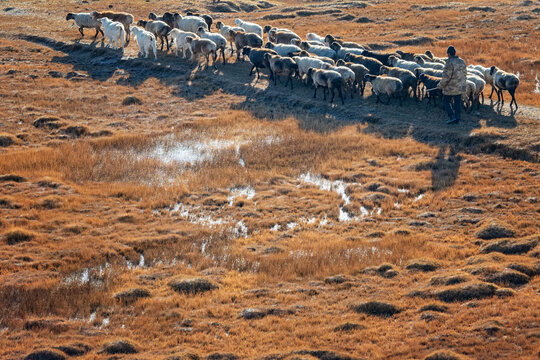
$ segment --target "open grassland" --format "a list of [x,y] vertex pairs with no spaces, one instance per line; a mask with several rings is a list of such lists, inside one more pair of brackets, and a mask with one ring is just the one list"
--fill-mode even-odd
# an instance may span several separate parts
[[[312,99],[312,91],[296,83],[294,92],[248,76],[249,64],[219,65],[219,70],[196,72],[188,62],[160,52],[158,61],[138,59],[132,43],[123,58],[87,38],[77,43],[78,32],[64,20],[66,12],[108,8],[109,2],[4,1],[0,13],[0,117],[0,359],[21,359],[33,352],[35,359],[110,359],[538,359],[540,339],[540,198],[538,153],[540,149],[538,75],[538,2],[501,1],[494,4],[475,1],[454,3],[401,1],[325,2],[271,1],[273,6],[247,1],[221,2],[222,6],[243,6],[235,13],[212,12],[215,18],[231,24],[236,17],[290,27],[303,36],[307,32],[332,33],[382,49],[397,50],[396,40],[412,41],[398,48],[422,52],[428,48],[440,56],[451,43],[467,61],[520,73],[519,112],[499,111],[488,101],[458,126],[446,126],[442,109],[407,100],[403,107],[376,105],[368,89],[364,98],[347,99],[344,107]],[[175,1],[116,1],[113,7],[146,18],[148,12],[195,9],[209,13],[217,4],[187,1],[179,10]],[[295,15],[286,19],[260,20],[270,14]],[[142,102],[125,106],[132,95]],[[349,13],[355,20],[338,20]],[[526,13],[534,19],[517,20]]]

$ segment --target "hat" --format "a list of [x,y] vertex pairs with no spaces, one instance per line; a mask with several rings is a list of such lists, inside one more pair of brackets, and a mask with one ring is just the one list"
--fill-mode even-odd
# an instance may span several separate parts
[[447,54],[451,56],[455,56],[456,55],[456,51],[454,47],[453,46],[449,46],[447,50]]

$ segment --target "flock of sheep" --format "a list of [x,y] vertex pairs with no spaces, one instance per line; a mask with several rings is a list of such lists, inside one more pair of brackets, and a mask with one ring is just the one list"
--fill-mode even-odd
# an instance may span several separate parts
[[[202,65],[202,58],[206,58],[206,67],[210,66],[210,58],[215,69],[219,54],[225,65],[227,44],[230,44],[231,56],[236,51],[237,61],[243,61],[247,55],[252,65],[250,77],[254,69],[260,78],[259,69],[267,69],[275,85],[282,75],[287,79],[285,85],[293,87],[293,78],[297,77],[305,84],[311,81],[315,88],[314,99],[319,87],[323,88],[324,100],[329,90],[332,103],[337,92],[344,104],[344,93],[349,92],[352,98],[356,91],[363,95],[366,83],[370,81],[373,94],[377,96],[377,102],[382,102],[383,94],[389,104],[391,98],[397,98],[401,105],[402,99],[412,96],[415,100],[422,96],[436,104],[436,99],[443,94],[437,87],[442,75],[446,59],[435,57],[429,50],[422,54],[399,51],[392,53],[372,52],[365,46],[329,35],[322,37],[314,33],[308,33],[305,40],[289,29],[263,26],[236,18],[234,26],[225,25],[221,20],[216,23],[217,32],[211,32],[213,21],[211,16],[188,13],[184,16],[168,12],[160,16],[150,12],[148,20],[140,20],[135,27],[133,14],[109,11],[103,12],[94,11],[90,13],[68,13],[66,20],[74,19],[83,37],[85,28],[96,28],[95,39],[100,32],[115,48],[124,48],[129,42],[131,32],[136,39],[140,54],[147,58],[151,52],[157,60],[157,40],[159,38],[162,52],[166,44],[167,52],[174,43],[176,57],[180,48],[185,59],[188,53],[191,61],[197,61],[200,69]],[[475,104],[479,107],[481,97],[484,102],[483,91],[487,82],[492,88],[490,99],[495,91],[500,104],[504,105],[503,90],[507,90],[512,97],[510,109],[514,103],[517,111],[518,106],[515,97],[515,92],[519,84],[519,77],[493,66],[469,65],[466,91],[463,95],[464,106],[471,110]],[[263,37],[266,32],[269,41],[264,45]]]

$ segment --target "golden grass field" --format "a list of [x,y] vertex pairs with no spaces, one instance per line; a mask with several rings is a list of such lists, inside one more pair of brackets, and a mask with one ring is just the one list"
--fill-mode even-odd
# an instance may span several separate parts
[[[465,115],[461,125],[447,126],[444,110],[409,100],[401,106],[376,104],[368,86],[364,98],[346,99],[345,105],[330,105],[296,80],[294,91],[250,76],[248,63],[218,64],[218,70],[197,71],[189,62],[160,51],[157,61],[140,59],[133,41],[122,56],[92,40],[93,30],[82,40],[65,13],[107,9],[111,1],[2,1],[0,5],[0,346],[0,359],[424,359],[538,359],[540,355],[540,165],[539,1],[458,2],[415,1],[270,1],[271,7],[260,1],[222,1],[221,6],[243,6],[237,13],[211,12],[218,4],[198,1],[141,1],[114,1],[113,10],[129,12],[141,20],[150,12],[198,10],[231,25],[236,18],[291,28],[304,37],[307,32],[330,33],[389,51],[400,49],[422,52],[429,48],[440,57],[451,43],[466,61],[520,73],[517,114],[509,111],[509,94],[502,109],[489,101],[489,85],[484,106]],[[429,39],[420,45],[398,46],[393,42],[422,36]],[[338,19],[347,15],[369,18],[371,22]],[[271,21],[261,18],[274,14],[295,16]],[[135,96],[141,104],[123,105],[127,96]],[[302,11],[322,12],[302,17]]]

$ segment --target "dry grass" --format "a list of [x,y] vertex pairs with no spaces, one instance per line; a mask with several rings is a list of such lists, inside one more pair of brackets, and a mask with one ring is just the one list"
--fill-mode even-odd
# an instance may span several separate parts
[[[102,52],[71,44],[77,32],[64,21],[66,11],[84,11],[104,4],[6,2],[18,10],[1,12],[0,75],[4,77],[1,136],[15,141],[0,151],[0,359],[19,359],[38,351],[80,351],[83,358],[105,359],[115,354],[137,351],[140,358],[223,358],[223,353],[256,360],[272,353],[278,359],[348,356],[373,359],[536,358],[538,345],[538,216],[537,110],[529,107],[514,117],[484,107],[479,116],[469,115],[461,127],[447,127],[422,104],[380,108],[367,98],[332,108],[311,100],[311,90],[300,88],[291,93],[248,78],[245,64],[226,65],[216,73],[193,73],[183,61],[161,56],[159,65],[132,59],[112,67],[91,64]],[[271,21],[275,26],[292,26],[300,34],[314,30],[321,35],[332,33],[367,44],[385,44],[422,35],[436,40],[431,44],[400,47],[417,53],[429,48],[440,56],[451,42],[468,61],[521,73],[518,103],[539,106],[533,75],[538,72],[534,23],[513,19],[528,8],[509,1],[498,2],[494,14],[467,10],[480,1],[461,3],[455,8],[428,8],[441,3],[373,2],[363,10],[338,3],[277,1],[274,8],[249,13],[219,14],[215,18],[230,23],[237,17],[263,22],[260,18],[286,7],[301,7],[296,11],[341,10],[343,15],[366,16],[375,22],[339,21],[330,14]],[[120,0],[112,9],[133,11],[137,18],[169,10],[178,4],[165,0],[158,3]],[[45,47],[43,42],[22,40],[13,34],[42,34],[62,42]],[[49,71],[82,71],[90,77],[76,81],[49,76]],[[139,106],[125,106],[121,103],[131,95],[143,101]],[[203,11],[205,3],[185,3]],[[131,44],[126,55],[136,55]]]

